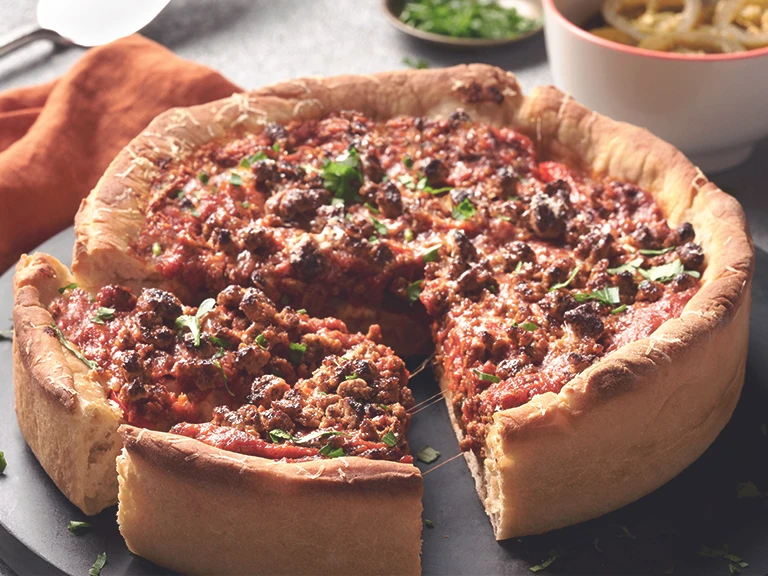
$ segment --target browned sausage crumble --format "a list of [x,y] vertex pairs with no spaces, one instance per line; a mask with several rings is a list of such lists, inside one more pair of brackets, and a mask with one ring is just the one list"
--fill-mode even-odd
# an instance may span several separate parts
[[[174,404],[150,387],[129,384],[134,376],[108,358],[111,388],[131,415],[130,389],[151,396],[152,422],[165,428],[180,421],[200,422],[214,412],[214,423],[199,426],[193,435],[204,438],[224,427],[246,430],[266,441],[269,430],[302,431],[326,427],[352,431],[356,442],[380,442],[385,431],[394,431],[397,446],[371,448],[394,460],[407,452],[402,440],[409,398],[403,365],[381,346],[347,333],[339,322],[295,315],[292,308],[305,308],[315,315],[332,315],[342,301],[368,309],[393,301],[416,314],[422,305],[431,318],[440,371],[452,392],[454,410],[465,433],[461,448],[482,454],[486,430],[495,412],[524,404],[536,394],[555,392],[612,350],[650,334],[666,320],[678,316],[699,287],[706,260],[689,223],[671,229],[650,194],[633,185],[575,171],[563,164],[539,158],[531,139],[515,130],[475,122],[461,109],[443,119],[400,117],[379,123],[356,112],[336,112],[321,119],[269,126],[260,134],[239,133],[201,148],[182,161],[163,161],[147,208],[144,228],[131,250],[153,264],[188,304],[218,294],[219,307],[204,320],[207,328],[200,348],[190,346],[188,333],[180,344],[172,323],[182,304],[167,292],[162,298],[173,302],[173,313],[141,324],[143,308],[156,292],[145,291],[120,320],[123,329],[137,332],[129,349],[141,356],[139,336],[171,358],[150,361],[151,370],[167,371],[151,381],[178,396]],[[194,419],[177,406],[182,393],[217,382],[215,395],[195,404]],[[245,303],[256,293],[270,320],[251,317]],[[290,342],[306,343],[306,364],[290,362]],[[346,368],[348,351],[380,374],[367,378],[362,368]],[[211,336],[231,341],[216,365]],[[269,349],[254,347],[254,331],[269,330]],[[273,412],[287,415],[285,422],[273,426]],[[347,436],[332,437],[333,446],[351,442]],[[222,373],[237,402],[226,398]],[[89,354],[89,343],[66,331]],[[333,346],[319,335],[333,332]],[[392,382],[376,384],[383,373]]]

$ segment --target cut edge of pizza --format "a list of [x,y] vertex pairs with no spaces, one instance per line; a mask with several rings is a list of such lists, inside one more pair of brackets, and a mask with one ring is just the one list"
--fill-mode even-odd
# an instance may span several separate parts
[[[197,148],[234,130],[261,132],[268,123],[316,119],[334,110],[356,110],[380,121],[400,115],[446,116],[461,106],[475,121],[511,127],[529,136],[541,154],[595,174],[633,183],[650,193],[670,222],[692,222],[708,259],[701,286],[678,317],[665,322],[649,336],[622,346],[576,376],[558,392],[539,394],[520,406],[496,412],[488,429],[484,462],[471,452],[465,453],[498,539],[546,531],[600,515],[641,497],[673,477],[700,455],[719,433],[734,409],[744,378],[753,251],[741,206],[713,184],[679,152],[642,129],[613,121],[586,109],[554,88],[539,88],[525,98],[512,75],[490,66],[473,65],[444,69],[290,81],[195,108],[172,110],[160,116],[117,157],[77,215],[73,269],[79,285],[90,291],[107,284],[156,285],[172,290],[184,288],[166,280],[144,261],[133,256],[129,246],[142,229],[154,174],[166,157],[183,158]],[[150,512],[150,502],[167,501],[177,520],[192,521],[194,512],[183,508],[183,496],[224,504],[226,518],[249,525],[250,518],[233,519],[237,506],[262,505],[232,491],[227,483],[205,484],[204,477],[230,478],[236,465],[254,460],[163,433],[122,428],[125,447],[120,463],[120,523],[131,550],[174,568],[196,571],[218,555],[204,532],[174,543],[178,550],[161,549],[158,536],[172,518]],[[26,280],[23,263],[16,281],[16,310],[26,307],[29,321],[17,323],[16,366],[17,410],[25,436],[44,466],[71,499],[67,482],[84,482],[85,475],[69,479],[51,472],[75,445],[46,450],[43,439],[57,435],[58,415],[79,430],[83,442],[108,462],[120,447],[109,405],[85,408],[87,393],[61,348],[51,351],[41,341],[40,328],[49,322],[27,285],[36,287],[45,306],[56,296],[44,279],[55,273],[59,284],[68,276],[47,260]],[[386,490],[411,520],[420,514],[420,483],[417,491]],[[324,480],[329,472],[342,478],[344,470],[319,460],[290,469]],[[441,370],[438,350],[438,374],[459,439],[464,434],[451,407],[451,373]],[[389,539],[394,557],[416,549],[405,540],[419,541],[416,533]],[[115,502],[108,489],[73,501],[88,511],[90,497],[104,505]],[[82,413],[89,417],[110,441],[99,445],[82,425]],[[405,339],[411,333],[406,314],[389,320]],[[368,318],[376,312],[362,308],[350,312]],[[19,402],[19,387],[28,391],[27,403]],[[365,511],[370,493],[354,505]],[[254,465],[267,470],[276,463]]]

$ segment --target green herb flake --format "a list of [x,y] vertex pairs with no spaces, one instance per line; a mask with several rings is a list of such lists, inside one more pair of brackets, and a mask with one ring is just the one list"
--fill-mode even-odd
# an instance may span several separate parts
[[603,550],[600,548],[599,543],[600,537],[599,539],[599,535],[597,538],[596,536],[593,542],[593,546],[596,551],[600,553],[603,553]]
[[430,446],[424,446],[416,455],[417,459],[426,464],[430,464],[436,461],[442,454]]
[[600,302],[602,304],[615,306],[620,304],[620,292],[618,287],[608,287],[588,293],[577,293],[572,295],[576,301],[581,303],[592,300]]
[[519,274],[522,270],[523,266],[523,262],[519,260],[514,270],[514,273]]
[[636,273],[638,268],[643,264],[643,258],[637,258],[627,263],[622,264],[614,268],[608,268],[607,273],[614,275],[619,274],[625,271],[628,271],[632,273]]
[[104,552],[97,556],[96,560],[88,572],[89,576],[100,576],[102,570],[107,562],[106,557],[106,553]]
[[272,150],[276,152],[280,152],[280,144],[278,143],[274,143],[272,147]]
[[76,348],[68,341],[60,329],[54,324],[50,324],[51,327],[62,345],[67,349],[89,368],[94,370],[97,366],[96,363],[88,359]]
[[469,198],[464,198],[461,202],[453,206],[452,217],[456,220],[461,221],[465,221],[474,216],[477,211],[474,205]]
[[659,266],[654,266],[647,270],[642,269],[638,269],[638,272],[645,278],[650,281],[665,283],[671,281],[676,276],[684,272],[684,267],[680,259],[677,259],[673,261]]
[[251,203],[247,201],[242,201],[241,204],[242,208],[247,209],[248,209],[251,207]]
[[349,381],[354,380],[358,378],[358,376],[357,372],[355,372],[345,377],[345,381]]
[[532,322],[525,322],[521,324],[520,323],[519,327],[524,330],[531,332],[535,332],[538,327],[538,325]]
[[422,289],[423,280],[417,280],[409,285],[406,290],[407,300],[412,304],[418,300],[420,296]]
[[263,333],[257,336],[255,340],[256,342],[262,349],[267,350],[269,345],[268,339],[267,339]]
[[739,574],[741,573],[741,569],[738,565],[731,563],[729,565],[729,570],[731,574]]
[[429,63],[425,59],[421,58],[416,59],[408,56],[404,56],[402,60],[403,64],[410,68],[415,69],[425,69],[429,68]]
[[76,283],[72,283],[68,285],[63,287],[59,287],[58,292],[61,294],[68,290],[73,290],[77,288],[78,287]]
[[203,301],[200,305],[196,314],[194,315],[183,315],[177,318],[175,322],[176,329],[188,328],[194,339],[194,345],[199,348],[201,340],[201,329],[200,320],[207,314],[212,311],[216,304],[215,300],[212,297]]
[[[226,389],[230,396],[234,397],[235,395],[230,389],[228,384],[228,380],[225,372],[221,364],[218,359],[214,359],[213,362],[214,366],[217,368],[221,375]],[[217,353],[216,358],[223,356],[223,349],[220,349]]]
[[105,324],[105,320],[109,320],[114,317],[115,309],[111,308],[103,307],[99,307],[96,312],[96,313],[91,319],[92,322],[98,324]]
[[407,242],[412,242],[414,239],[414,234],[412,229],[409,228],[404,231],[404,240]]
[[370,212],[374,214],[378,214],[380,213],[379,209],[374,206],[369,202],[366,202],[364,205]]
[[208,184],[210,178],[208,173],[204,171],[201,171],[198,175],[198,179],[204,184]]
[[547,568],[557,559],[558,555],[554,550],[551,550],[548,559],[537,565],[533,566],[529,568],[530,571],[536,573],[543,570]]
[[356,148],[350,147],[345,153],[337,157],[335,161],[326,161],[323,168],[324,187],[328,190],[333,193],[336,198],[346,201],[352,201],[356,199],[357,193],[363,182],[363,176],[360,159]]
[[438,260],[438,253],[441,245],[437,245],[427,250],[422,256],[422,259],[424,263],[430,262],[434,262]]
[[617,537],[622,538],[626,538],[634,540],[636,540],[636,536],[630,532],[630,531],[627,527],[622,525],[618,525],[619,530],[620,528],[621,534]]
[[431,520],[427,519],[425,519],[425,526],[428,528],[434,528],[434,524]]
[[407,188],[411,190],[416,190],[416,184],[411,175],[407,175],[402,175],[398,177],[399,182]]
[[7,466],[7,462],[5,458],[4,453],[3,451],[0,451],[0,474],[4,474],[4,472]]
[[746,499],[761,498],[762,494],[755,484],[751,481],[747,481],[747,482],[739,484],[737,488],[737,499]]
[[669,247],[657,250],[651,249],[640,249],[639,252],[640,254],[649,256],[653,256],[666,254],[675,250],[675,246],[671,246]]
[[296,313],[300,315],[304,315],[307,314],[307,310],[302,308],[302,309],[297,310]]
[[388,446],[393,447],[397,445],[397,439],[394,433],[390,429],[382,438],[382,442]]
[[553,292],[553,291],[568,287],[575,278],[581,269],[581,265],[577,265],[573,270],[565,282],[557,283],[549,288],[549,292]]
[[303,356],[306,350],[306,345],[298,343],[290,343],[289,348],[289,359],[292,364],[296,365],[300,364]]
[[334,448],[332,444],[328,443],[320,449],[319,453],[330,458],[336,458],[346,456],[342,448]]
[[623,304],[611,310],[611,314],[616,315],[620,314],[626,311],[627,309],[627,304]]
[[368,238],[368,242],[371,244],[375,244],[379,242],[380,241],[377,235],[375,233]]
[[409,169],[413,167],[413,159],[409,156],[405,156],[403,159],[403,164]]
[[178,190],[177,189],[176,194],[177,199],[183,199],[185,198],[185,194],[183,190]]
[[86,522],[74,521],[69,521],[67,529],[70,534],[78,536],[89,532],[92,527],[90,523]]
[[269,436],[272,442],[277,444],[281,444],[285,441],[291,441],[295,438],[289,433],[281,429],[275,429],[269,431]]
[[501,381],[501,378],[492,374],[485,373],[477,369],[472,369],[472,372],[479,380],[493,383],[497,383]]
[[233,172],[230,174],[230,178],[229,181],[233,186],[240,187],[243,183],[242,177],[238,174]]
[[152,250],[152,254],[156,257],[161,255],[163,251],[162,247],[159,242],[154,242],[151,249]]

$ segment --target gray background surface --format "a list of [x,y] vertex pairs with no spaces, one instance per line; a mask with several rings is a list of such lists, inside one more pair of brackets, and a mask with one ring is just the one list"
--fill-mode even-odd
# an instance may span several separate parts
[[[477,61],[491,63],[515,72],[525,89],[551,82],[542,35],[507,48],[472,52],[445,52],[405,37],[385,23],[378,0],[233,0],[221,1],[199,0],[174,0],[143,33],[183,56],[210,66],[246,89],[297,76],[371,72],[402,68],[403,56],[424,57],[434,67]],[[748,164],[713,177],[721,187],[735,195],[745,206],[756,245],[768,251],[768,201],[765,184],[768,179],[768,141],[764,141]],[[63,74],[84,51],[76,48],[56,52],[47,42],[40,42],[0,61],[0,90],[43,82]],[[34,20],[36,0],[0,0],[0,36]],[[8,567],[0,560],[0,575],[10,574]]]

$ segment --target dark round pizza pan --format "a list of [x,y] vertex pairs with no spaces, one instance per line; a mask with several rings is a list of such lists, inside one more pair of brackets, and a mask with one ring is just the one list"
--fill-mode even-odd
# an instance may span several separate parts
[[[532,574],[531,568],[553,558],[542,574],[681,574],[726,576],[739,570],[745,575],[768,574],[768,501],[762,493],[768,491],[768,305],[768,254],[758,250],[753,292],[750,344],[745,388],[733,418],[716,442],[697,462],[659,490],[622,509],[598,519],[544,535],[496,542],[463,459],[448,460],[459,452],[444,403],[437,402],[415,415],[409,438],[415,451],[429,444],[442,454],[432,465],[418,464],[425,472],[424,519],[430,521],[423,531],[423,574]],[[86,518],[63,497],[42,470],[20,434],[13,409],[11,341],[1,341],[0,346],[0,451],[4,451],[8,467],[0,479],[0,555],[17,574],[86,574],[100,552],[108,554],[103,576],[161,574],[165,570],[129,552],[118,533],[113,507],[92,519],[94,531],[81,537],[68,534],[67,522]],[[11,328],[12,272],[0,276],[0,330]],[[74,234],[70,228],[39,248],[69,263]],[[432,396],[439,390],[428,369],[411,380],[417,402]]]

